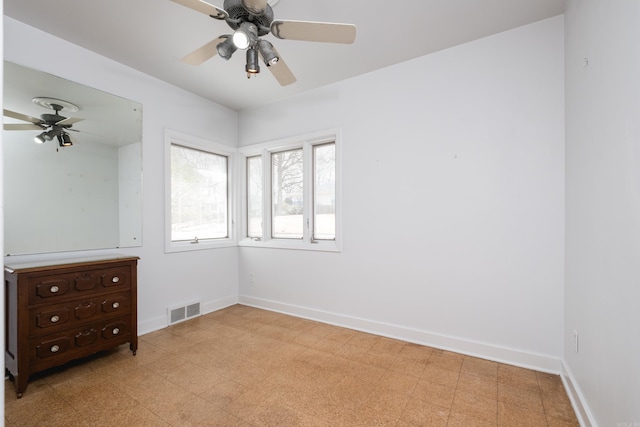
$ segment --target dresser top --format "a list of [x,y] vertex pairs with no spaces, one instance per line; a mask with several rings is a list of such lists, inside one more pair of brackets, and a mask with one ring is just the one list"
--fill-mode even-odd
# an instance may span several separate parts
[[85,264],[91,264],[112,263],[118,261],[137,261],[139,258],[135,256],[115,255],[107,256],[79,257],[80,258],[66,258],[45,260],[5,264],[5,272],[9,273],[20,272],[20,273],[45,269],[50,269],[63,268],[73,266],[79,266]]

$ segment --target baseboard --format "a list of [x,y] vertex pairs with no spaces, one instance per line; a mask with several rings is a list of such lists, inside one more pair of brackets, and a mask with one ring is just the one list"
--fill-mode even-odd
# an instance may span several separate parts
[[167,323],[167,318],[166,313],[165,315],[157,317],[156,318],[143,321],[138,321],[138,335],[141,336],[164,328],[168,326]]
[[250,306],[317,321],[369,333],[468,355],[526,368],[560,375],[561,369],[561,362],[559,358],[522,351],[430,332],[381,322],[294,305],[242,295],[237,298],[239,303]]
[[562,370],[561,377],[566,391],[571,402],[581,427],[598,427],[580,389],[571,371],[564,361],[562,361]]
[[[216,311],[238,303],[238,299],[237,295],[232,295],[215,300],[201,303],[201,313],[202,315]],[[167,327],[168,323],[166,313],[165,315],[143,321],[138,321],[138,335],[141,336]]]
[[211,301],[203,303],[201,307],[202,307],[202,314],[208,314],[236,304],[238,303],[238,298],[237,293],[226,297]]

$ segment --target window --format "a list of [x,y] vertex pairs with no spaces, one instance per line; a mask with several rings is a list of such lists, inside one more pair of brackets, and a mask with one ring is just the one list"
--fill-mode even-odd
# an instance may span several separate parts
[[339,251],[339,165],[337,132],[326,135],[309,136],[250,147],[245,147],[240,150],[245,156],[245,173],[243,214],[246,218],[244,234],[245,239],[241,240],[240,245],[251,246],[330,251]]
[[262,220],[263,214],[263,175],[262,160],[260,156],[255,156],[246,158],[246,169],[247,173],[246,177],[247,187],[247,236],[256,239],[261,239],[263,232]]
[[169,132],[166,137],[168,173],[167,198],[167,251],[192,250],[215,246],[232,244],[231,239],[232,233],[230,185],[231,153],[224,151],[220,145]]
[[272,238],[286,238],[299,239],[303,238],[303,226],[304,222],[303,213],[303,149],[295,149],[271,154],[272,207]]
[[324,144],[313,146],[314,183],[313,192],[314,198],[313,211],[314,219],[313,240],[330,240],[335,239],[335,210],[336,206],[335,159],[335,143]]

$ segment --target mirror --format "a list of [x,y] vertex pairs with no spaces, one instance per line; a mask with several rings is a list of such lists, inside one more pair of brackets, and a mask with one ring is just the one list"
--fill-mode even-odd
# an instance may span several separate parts
[[[29,130],[3,130],[4,178],[4,240],[5,255],[30,254],[140,246],[142,225],[142,106],[138,103],[45,73],[4,61],[4,124],[22,125]],[[62,123],[72,123],[69,128],[63,128],[73,145],[63,147],[63,139],[48,135],[44,143],[35,143],[34,138],[53,128],[45,126],[40,129],[24,119],[28,115],[36,122],[43,119],[42,114],[55,114],[55,100],[63,100],[65,108],[56,114],[72,119]],[[33,98],[41,98],[37,104]]]

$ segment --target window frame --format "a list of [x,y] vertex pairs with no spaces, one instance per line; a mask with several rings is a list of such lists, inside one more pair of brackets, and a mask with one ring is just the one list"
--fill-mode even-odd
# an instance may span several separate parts
[[[237,246],[236,232],[235,228],[236,200],[235,176],[237,152],[234,147],[171,130],[165,128],[165,253],[212,249]],[[171,183],[172,174],[171,165],[171,149],[172,145],[176,145],[220,156],[227,157],[227,225],[228,237],[186,241],[172,241],[172,229],[171,204],[172,200]]]
[[[270,239],[281,239],[293,241],[305,240],[307,230],[309,227],[304,225],[306,217],[304,214],[304,208],[306,207],[307,195],[306,187],[307,183],[305,165],[306,167],[306,151],[304,146],[299,147],[293,147],[283,150],[271,151],[270,149],[267,155],[268,159],[264,159],[269,162],[269,192],[270,202],[269,207],[270,211],[270,215],[268,216],[270,228]],[[295,151],[300,151],[301,157],[302,178],[303,186],[302,192],[303,204],[303,215],[301,219],[302,223],[302,236],[298,237],[294,237],[274,236],[274,223],[276,219],[275,208],[273,198],[274,190],[274,182],[273,178],[274,174],[274,155],[277,155]],[[263,190],[263,197],[268,194]],[[263,213],[263,224],[264,222],[264,211]]]
[[[332,129],[243,147],[239,148],[239,154],[242,173],[240,204],[240,224],[238,246],[284,249],[335,252],[342,252],[342,203],[341,142],[341,133],[339,129]],[[272,238],[272,220],[273,210],[272,203],[271,154],[298,148],[303,148],[303,220],[304,226],[302,239]],[[329,240],[314,240],[312,231],[314,226],[314,209],[313,205],[314,179],[313,146],[335,143],[335,239]],[[247,186],[247,158],[261,156],[263,177],[263,233],[261,238],[248,237],[247,223],[248,219]]]
[[[250,220],[249,213],[249,183],[250,179],[249,162],[250,159],[258,159],[262,171],[261,178],[264,181],[264,163],[261,155],[257,155],[253,156],[248,156],[242,157],[241,161],[243,161],[244,183],[244,195],[243,199],[245,208],[243,222],[244,226],[243,230],[245,233],[245,237],[249,239],[261,240],[264,233],[264,225],[263,222],[260,226],[262,233],[259,237],[249,236],[249,229]],[[262,216],[262,223],[264,220],[264,213],[263,211],[264,207],[264,182],[260,183],[262,187],[262,191],[260,199],[261,204],[260,208]]]
[[[312,218],[313,223],[313,227],[310,228],[310,238],[312,243],[315,243],[323,241],[331,241],[335,240],[337,235],[336,222],[337,213],[335,211],[337,207],[337,201],[336,196],[337,188],[337,177],[335,167],[337,148],[335,142],[323,143],[313,144],[311,148],[311,193],[316,197],[311,201],[309,217]],[[334,205],[334,237],[330,239],[319,238],[317,234],[317,218],[319,214],[317,211],[318,206],[317,201],[319,197],[319,190],[317,187],[317,175],[318,173],[316,153],[318,148],[333,144],[334,154],[334,186],[333,191],[335,207]]]

